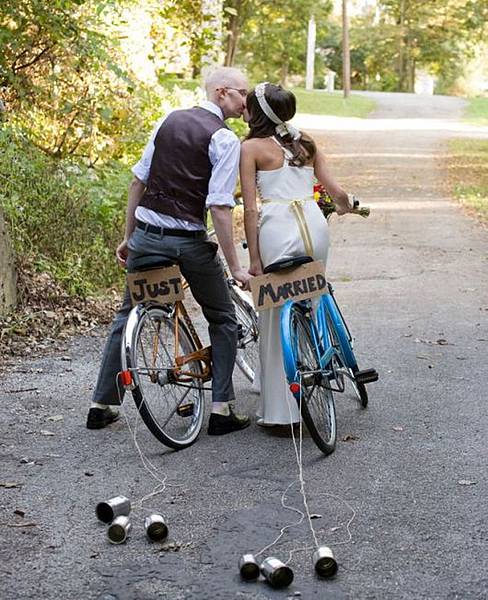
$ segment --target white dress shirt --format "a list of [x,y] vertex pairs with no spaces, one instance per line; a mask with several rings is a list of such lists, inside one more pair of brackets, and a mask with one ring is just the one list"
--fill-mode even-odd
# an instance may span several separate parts
[[[208,151],[209,159],[212,165],[212,172],[210,177],[206,202],[206,207],[217,206],[235,207],[234,194],[236,186],[238,173],[240,152],[240,144],[239,140],[233,131],[224,127],[215,132],[211,138]],[[144,207],[136,207],[135,217],[140,221],[163,228],[172,228],[192,230],[206,229],[203,224],[191,222],[165,215]],[[139,162],[132,169],[132,173],[144,183],[148,181],[151,163],[155,148],[154,141],[157,133],[166,116],[157,122],[154,128],[150,139]],[[204,101],[200,107],[211,112],[223,120],[223,114],[219,106],[209,101]]]

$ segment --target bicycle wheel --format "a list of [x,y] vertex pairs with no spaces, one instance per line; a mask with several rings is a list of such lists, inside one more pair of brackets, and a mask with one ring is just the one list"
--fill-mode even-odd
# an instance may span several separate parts
[[327,455],[334,451],[336,440],[336,415],[334,399],[327,377],[323,373],[315,340],[318,338],[314,322],[302,307],[295,303],[287,302],[282,309],[281,324],[282,343],[285,371],[289,383],[300,383],[300,391],[293,393],[301,409],[301,414],[313,440],[321,451]]
[[259,359],[259,348],[258,339],[259,335],[258,324],[258,317],[251,302],[245,293],[239,289],[237,285],[231,283],[229,286],[231,298],[235,306],[238,325],[238,339],[236,361],[237,365],[249,381],[253,382],[255,375]]
[[352,377],[350,380],[355,393],[360,403],[361,407],[366,408],[368,404],[368,395],[365,384],[357,382],[354,377],[359,370],[358,364],[351,345],[349,332],[331,289],[330,293],[321,299],[322,309],[325,313],[328,330],[331,337],[331,342],[340,355],[344,364],[344,367],[348,369]]
[[[132,391],[133,397],[142,419],[153,435],[162,443],[177,450],[187,447],[197,439],[202,426],[204,414],[204,392],[202,380],[189,378],[187,382],[177,381],[173,374],[175,355],[175,321],[170,307],[137,305],[131,312],[127,323],[123,347],[127,368],[132,370],[135,387]],[[184,322],[178,320],[178,345],[177,352],[179,356],[186,355],[197,350],[195,343]],[[185,370],[198,374],[202,373],[201,362],[193,361],[185,365]]]

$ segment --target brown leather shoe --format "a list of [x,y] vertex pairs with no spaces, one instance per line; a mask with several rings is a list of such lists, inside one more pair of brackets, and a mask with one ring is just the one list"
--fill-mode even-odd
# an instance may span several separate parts
[[228,417],[220,414],[212,413],[210,416],[208,428],[208,435],[222,435],[243,429],[250,425],[250,421],[249,417],[235,414],[233,411],[232,407],[229,406],[230,413]]

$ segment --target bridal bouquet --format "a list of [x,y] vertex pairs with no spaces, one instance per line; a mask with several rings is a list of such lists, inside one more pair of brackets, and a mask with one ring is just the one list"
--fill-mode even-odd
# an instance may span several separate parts
[[[332,213],[336,212],[336,206],[329,194],[327,192],[322,184],[315,184],[313,190],[313,196],[322,212],[327,219]],[[370,209],[367,207],[360,207],[358,206],[351,210],[352,214],[357,214],[363,217],[368,217],[370,213]]]

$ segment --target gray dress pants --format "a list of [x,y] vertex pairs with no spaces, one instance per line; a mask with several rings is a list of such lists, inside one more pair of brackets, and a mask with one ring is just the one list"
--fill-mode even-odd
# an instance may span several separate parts
[[[237,324],[234,306],[231,300],[220,259],[217,254],[217,244],[205,238],[190,238],[155,234],[136,228],[128,242],[129,254],[127,266],[130,272],[132,259],[148,254],[159,254],[179,264],[182,274],[188,282],[193,295],[201,307],[209,326],[209,335],[212,348],[212,402],[226,402],[234,399],[232,377],[236,354],[237,342]],[[123,396],[123,390],[117,391],[117,375],[121,369],[121,339],[131,306],[127,288],[122,306],[112,322],[111,329],[104,350],[101,367],[93,397],[94,402],[107,405],[119,404]]]

